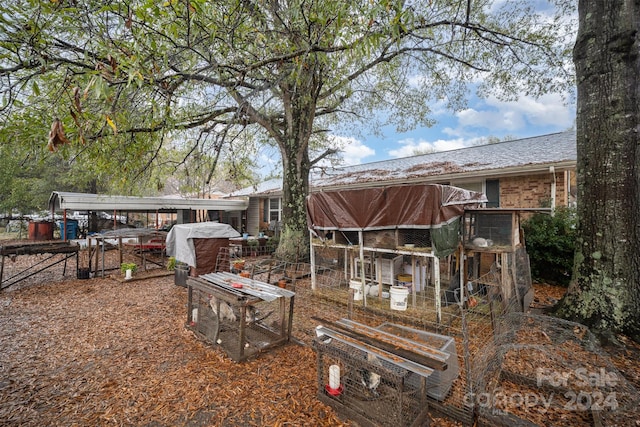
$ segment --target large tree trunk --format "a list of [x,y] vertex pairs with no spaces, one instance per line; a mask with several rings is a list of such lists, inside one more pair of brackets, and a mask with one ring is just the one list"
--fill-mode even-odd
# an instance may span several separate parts
[[639,3],[632,1],[581,0],[579,4],[579,30],[574,52],[578,87],[577,136],[578,162],[578,237],[573,281],[558,311],[563,316],[583,323],[601,332],[624,332],[640,338],[640,206],[639,201],[640,181],[639,95],[640,73],[638,31],[640,22]]
[[321,85],[321,78],[318,67],[311,66],[314,61],[310,61],[308,66],[294,74],[295,78],[290,81],[283,82],[280,87],[283,101],[285,124],[283,131],[284,137],[278,141],[282,158],[283,170],[283,182],[282,217],[283,227],[279,245],[276,254],[279,258],[294,261],[307,261],[309,253],[308,229],[306,214],[306,197],[309,191],[309,176],[311,165],[309,154],[309,144],[312,133],[317,101]]
[[[310,165],[307,151],[296,150],[283,157],[283,182],[282,217],[283,227],[279,246],[276,254],[279,258],[291,261],[304,261],[308,260],[309,250],[308,229],[306,217],[305,201],[309,190],[309,173]],[[294,147],[298,145],[294,143]]]

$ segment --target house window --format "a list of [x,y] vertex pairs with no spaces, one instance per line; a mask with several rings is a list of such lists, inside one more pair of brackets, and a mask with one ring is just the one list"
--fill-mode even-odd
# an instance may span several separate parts
[[269,200],[269,221],[280,221],[281,219],[281,199],[279,198],[272,198],[270,199]]
[[485,185],[486,189],[485,193],[489,202],[486,203],[486,207],[491,208],[496,208],[500,207],[500,197],[499,180],[487,180]]
[[471,191],[480,192],[484,192],[483,184],[485,184],[481,181],[470,181],[466,182],[452,182],[451,185],[452,185],[459,188],[465,189]]
[[454,182],[451,185],[468,190],[473,191],[480,192],[484,193],[487,197],[488,201],[484,207],[491,207],[495,208],[500,206],[499,191],[499,180],[487,180],[485,181]]
[[264,199],[263,202],[262,217],[262,221],[266,223],[270,222],[269,221],[269,199]]

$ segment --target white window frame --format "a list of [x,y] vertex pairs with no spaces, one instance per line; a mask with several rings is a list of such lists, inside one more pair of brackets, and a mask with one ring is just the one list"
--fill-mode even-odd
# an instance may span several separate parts
[[[274,221],[274,220],[279,222],[281,221],[282,211],[282,207],[281,209],[282,203],[281,198],[269,198],[269,222]],[[277,219],[273,218],[273,217],[274,212],[276,214],[277,218]]]
[[[450,185],[471,191],[479,191],[486,194],[486,179],[470,181],[458,181],[456,182],[452,181]],[[486,203],[482,203],[482,207],[486,205]],[[480,189],[477,189],[479,185]]]

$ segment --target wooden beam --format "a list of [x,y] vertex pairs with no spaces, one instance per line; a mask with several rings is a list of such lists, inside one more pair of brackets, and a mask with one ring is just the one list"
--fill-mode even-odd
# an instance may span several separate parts
[[[358,340],[362,342],[403,358],[412,362],[434,369],[442,371],[446,370],[448,366],[446,360],[449,355],[436,349],[431,349],[419,344],[410,345],[408,340],[398,337],[392,341],[388,335],[381,331],[374,333],[366,328],[352,327],[342,325],[338,323],[315,317],[311,319],[316,320],[331,328],[337,329],[342,334],[350,338]],[[424,354],[425,350],[432,354]]]

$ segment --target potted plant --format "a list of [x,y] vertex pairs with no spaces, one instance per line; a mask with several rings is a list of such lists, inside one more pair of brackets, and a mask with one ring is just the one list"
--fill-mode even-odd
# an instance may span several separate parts
[[83,267],[78,267],[77,274],[78,279],[89,279],[90,277],[89,258],[89,254],[88,249],[84,248],[79,251],[79,263]]
[[174,271],[175,269],[176,264],[176,260],[174,256],[168,258],[167,265],[166,267],[168,271]]
[[137,265],[135,263],[131,263],[123,262],[120,267],[121,273],[126,276],[125,277],[126,279],[130,279],[133,274],[136,270],[137,269]]

